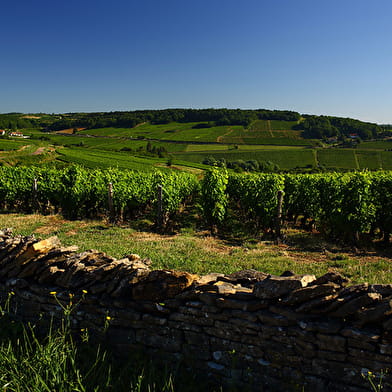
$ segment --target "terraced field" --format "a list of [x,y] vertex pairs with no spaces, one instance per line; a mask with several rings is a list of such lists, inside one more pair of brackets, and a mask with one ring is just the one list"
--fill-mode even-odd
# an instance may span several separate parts
[[223,143],[244,144],[252,144],[279,145],[288,146],[292,145],[309,146],[314,145],[314,141],[301,138],[301,131],[285,130],[274,130],[268,131],[264,130],[254,130],[236,129],[231,132],[223,136],[220,141]]
[[[76,163],[91,168],[104,168],[115,167],[125,169],[131,169],[145,171],[150,171],[154,169],[154,165],[164,163],[166,159],[136,157],[124,152],[123,153],[119,152],[113,153],[113,152],[98,150],[88,150],[81,148],[77,149],[67,148],[63,148],[59,150],[60,157],[59,159],[65,162],[72,163]],[[164,165],[160,165],[160,167],[164,167]]]
[[[298,122],[292,121],[259,120],[253,122],[248,129],[238,125],[203,128],[199,122],[187,123],[152,124],[144,123],[133,128],[105,128],[80,130],[74,135],[42,132],[26,129],[24,133],[31,136],[31,139],[0,139],[0,163],[9,165],[24,164],[40,164],[58,160],[68,163],[74,162],[90,167],[107,167],[112,166],[130,169],[150,170],[154,167],[166,168],[173,163],[173,168],[182,169],[192,167],[196,170],[203,170],[206,166],[201,163],[208,157],[223,158],[229,161],[247,160],[271,161],[284,170],[296,168],[312,168],[320,166],[329,169],[353,170],[358,169],[392,169],[392,141],[386,140],[362,142],[355,148],[320,148],[320,141],[301,138],[301,132],[293,129]],[[169,155],[159,159],[156,155],[145,156],[147,149],[163,148]],[[34,155],[37,148],[43,148],[42,153]]]
[[361,149],[368,149],[385,150],[392,149],[392,139],[388,140],[384,140],[374,141],[362,142],[359,147]]
[[[356,151],[355,153],[357,157],[358,162],[361,169],[365,169],[366,168],[372,170],[382,169],[383,168],[382,157],[380,152],[376,151],[368,151],[362,150],[360,151]],[[386,164],[385,169],[389,168]]]
[[257,121],[253,121],[250,125],[249,130],[254,131],[266,131],[287,130],[292,130],[294,126],[298,124],[298,122],[296,121],[289,121],[269,120],[255,120]]
[[311,149],[280,149],[269,149],[253,151],[236,151],[234,150],[225,152],[223,151],[217,151],[213,153],[209,152],[200,152],[180,153],[174,154],[176,159],[200,163],[205,159],[211,156],[217,159],[223,158],[229,161],[246,160],[270,161],[275,163],[282,169],[291,169],[297,167],[311,167],[316,166],[315,157]]
[[332,149],[328,149],[324,150],[317,150],[317,156],[319,164],[326,167],[332,167],[344,169],[358,169],[360,168],[357,162],[356,156],[354,150]]
[[223,136],[232,130],[244,129],[242,126],[219,126],[207,128],[192,128],[200,123],[171,123],[169,124],[161,124],[157,125],[145,124],[132,128],[105,128],[90,130],[85,130],[77,133],[81,135],[107,136],[112,137],[124,137],[137,139],[142,138],[160,140],[185,141],[195,142],[199,141],[206,142],[215,142],[219,141],[218,138]]

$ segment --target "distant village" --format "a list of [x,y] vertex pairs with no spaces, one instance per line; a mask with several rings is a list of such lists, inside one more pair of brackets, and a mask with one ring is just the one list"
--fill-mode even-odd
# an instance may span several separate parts
[[26,139],[31,137],[26,135],[25,136],[22,132],[15,130],[4,130],[0,129],[0,136],[5,137],[11,137],[22,138]]

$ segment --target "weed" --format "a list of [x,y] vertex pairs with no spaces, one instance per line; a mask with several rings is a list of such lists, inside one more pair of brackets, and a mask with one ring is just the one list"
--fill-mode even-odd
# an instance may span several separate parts
[[[40,325],[31,325],[25,326],[13,320],[10,310],[14,293],[9,294],[4,304],[0,306],[0,390],[4,392],[20,392],[24,391],[39,392],[45,391],[78,392],[85,392],[90,391],[101,392],[150,392],[199,391],[200,381],[196,382],[195,376],[179,368],[176,372],[159,366],[146,357],[136,352],[121,364],[99,345],[93,344],[90,339],[88,330],[84,328],[80,330],[78,335],[71,333],[70,320],[72,314],[89,293],[84,289],[76,302],[74,294],[61,295],[54,291],[50,293],[62,310],[63,317],[59,328],[55,328],[52,321],[44,336],[35,332],[39,330]],[[103,331],[105,332],[110,328],[111,316],[106,314],[103,321]]]
[[381,392],[383,389],[382,380],[383,382],[383,376],[384,378],[386,372],[382,371],[378,374],[376,374],[371,371],[367,371],[362,373],[362,377],[370,384],[372,392]]

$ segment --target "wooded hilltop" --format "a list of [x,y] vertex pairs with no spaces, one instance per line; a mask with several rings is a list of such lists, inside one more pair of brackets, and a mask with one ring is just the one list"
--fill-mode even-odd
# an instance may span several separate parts
[[0,128],[10,129],[27,128],[36,128],[51,131],[73,128],[84,128],[91,129],[108,127],[121,128],[132,128],[142,123],[149,122],[153,124],[167,124],[171,122],[187,123],[192,122],[200,122],[196,127],[205,128],[222,125],[241,125],[246,128],[255,120],[276,120],[293,122],[292,129],[303,131],[303,137],[317,139],[344,136],[348,136],[354,133],[363,140],[374,138],[383,131],[383,127],[378,124],[360,121],[355,119],[330,116],[323,116],[303,114],[294,111],[257,109],[253,110],[231,109],[211,109],[180,109],[146,110],[82,113],[72,113],[45,115],[41,114],[36,116],[17,113],[0,114]]

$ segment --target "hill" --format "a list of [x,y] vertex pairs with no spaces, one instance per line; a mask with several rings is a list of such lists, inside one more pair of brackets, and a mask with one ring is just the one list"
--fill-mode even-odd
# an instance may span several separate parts
[[[319,170],[392,169],[392,156],[388,139],[389,133],[387,127],[358,120],[327,116],[302,115],[296,112],[260,109],[254,110],[228,109],[167,109],[121,112],[47,114],[41,113],[16,113],[0,114],[0,128],[8,131],[0,140],[0,163],[7,165],[25,164],[30,165],[45,164],[64,165],[74,162],[90,167],[105,167],[112,166],[145,170],[168,167],[184,169],[187,165],[202,170],[204,164],[216,164],[239,170],[283,170],[310,171]],[[11,131],[17,129],[29,136],[28,140],[10,136]]]

